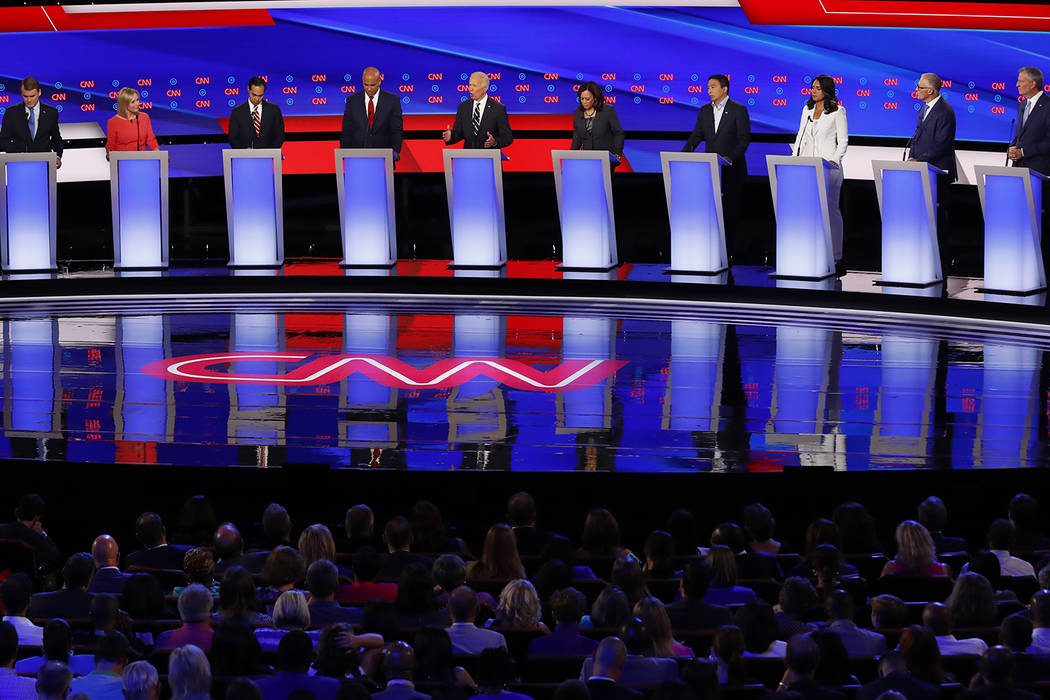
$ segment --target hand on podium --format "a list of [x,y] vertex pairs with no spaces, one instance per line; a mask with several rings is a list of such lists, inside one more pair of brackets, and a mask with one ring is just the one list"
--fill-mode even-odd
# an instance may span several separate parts
[[913,157],[907,159],[908,162],[917,162],[915,158]]
[[56,158],[56,169],[61,168],[62,162],[61,158]]
[[497,142],[490,132],[487,132],[487,138],[484,144],[484,148],[491,148],[495,146]]
[[451,130],[449,125],[446,125],[446,128],[442,134],[443,139],[447,144],[451,139]]
[[1008,151],[1007,156],[1009,160],[1015,161],[1020,160],[1023,156],[1023,150],[1015,146],[1011,146]]

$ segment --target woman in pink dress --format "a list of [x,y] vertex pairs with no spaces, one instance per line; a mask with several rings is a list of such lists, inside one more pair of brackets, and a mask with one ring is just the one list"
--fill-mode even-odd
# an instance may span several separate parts
[[149,116],[140,110],[140,100],[139,91],[124,86],[117,95],[118,114],[109,119],[107,126],[106,156],[108,161],[110,152],[115,150],[120,151],[158,150],[159,146],[153,132]]
[[881,576],[902,575],[925,577],[940,576],[951,576],[951,571],[949,567],[936,561],[932,538],[924,526],[914,520],[905,520],[896,529],[896,539],[898,548],[896,556],[884,566]]

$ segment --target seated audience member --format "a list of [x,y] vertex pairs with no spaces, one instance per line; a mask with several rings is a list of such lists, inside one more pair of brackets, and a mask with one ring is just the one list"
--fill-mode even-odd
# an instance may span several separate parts
[[1015,657],[1009,650],[1001,646],[994,646],[987,650],[978,662],[978,673],[971,683],[970,688],[963,691],[957,696],[960,700],[1038,700],[1039,695],[1013,687],[1016,664]]
[[264,667],[262,659],[262,649],[251,628],[243,624],[225,622],[216,625],[210,656],[212,673],[218,676],[248,676],[260,674]]
[[182,569],[184,556],[189,547],[185,545],[171,545],[167,543],[166,530],[159,515],[152,512],[145,512],[138,517],[135,524],[135,533],[137,541],[142,545],[143,549],[127,554],[124,563],[129,567],[134,566],[159,569]]
[[[457,554],[445,553],[436,559],[431,569],[431,574],[437,587],[437,603],[440,607],[446,605],[452,590],[465,584],[467,566],[461,557]],[[488,592],[477,592],[480,607],[492,611],[496,610],[496,602]]]
[[717,526],[712,533],[710,541],[712,546],[723,545],[729,548],[736,556],[736,563],[738,574],[741,578],[770,579],[782,580],[784,576],[776,557],[771,554],[749,550],[747,546],[749,537],[745,530],[735,523],[729,522],[723,522]]
[[15,509],[13,522],[0,525],[0,539],[15,539],[27,544],[34,550],[41,573],[46,574],[57,571],[63,564],[62,554],[56,544],[45,532],[42,521],[45,511],[44,501],[38,494],[30,493],[20,497]]
[[845,554],[856,554],[879,553],[882,549],[875,532],[875,524],[874,519],[864,505],[858,502],[846,502],[836,507],[832,514],[832,520],[838,527],[842,540],[841,551]]
[[346,643],[348,639],[353,637],[351,626],[344,623],[337,623],[324,628],[315,644],[316,654],[313,664],[314,675],[343,680],[361,675],[361,660],[357,653],[357,649],[351,647]]
[[[202,585],[211,592],[213,596],[218,596],[220,587],[213,577],[215,564],[213,554],[210,549],[202,547],[195,547],[186,552],[183,561],[183,570],[187,577],[189,585],[195,583]],[[183,587],[175,587],[171,593],[176,596],[180,595]]]
[[89,553],[81,552],[69,556],[62,570],[63,588],[56,591],[36,593],[32,595],[27,616],[32,619],[43,618],[61,618],[65,619],[84,618],[88,615],[93,594],[87,592],[94,569],[94,562]]
[[[1004,519],[999,519],[992,522],[988,529],[987,540],[989,550],[999,559],[1001,576],[1035,576],[1034,567],[1028,562],[1010,554],[1010,549],[1014,547],[1016,534],[1016,529],[1011,521]],[[970,570],[967,564],[961,569],[964,573]]]
[[510,580],[524,578],[526,574],[517,549],[514,531],[507,524],[497,523],[488,530],[485,538],[481,557],[467,566],[466,576],[468,581],[490,579]]
[[[814,560],[820,547],[825,545],[833,548],[837,553],[841,544],[841,537],[838,527],[832,522],[824,518],[819,518],[808,524],[805,536],[805,555],[802,561],[788,572],[787,576],[799,576],[809,579],[813,584],[817,582],[816,566]],[[839,576],[846,578],[858,576],[858,572],[855,566],[842,562],[840,556]]]
[[253,548],[271,551],[282,546],[292,547],[291,534],[293,524],[289,513],[285,507],[276,503],[269,503],[262,513],[262,538],[252,543]]
[[537,509],[535,501],[531,494],[523,491],[514,494],[508,499],[506,513],[506,521],[514,531],[519,554],[525,556],[539,556],[549,541],[551,534],[537,528]]
[[586,517],[580,540],[581,545],[576,554],[577,558],[584,561],[594,559],[613,559],[621,555],[624,551],[620,545],[620,529],[617,521],[611,512],[604,508],[592,508]]
[[320,559],[310,564],[306,574],[307,586],[311,595],[309,606],[309,616],[312,624],[319,626],[342,622],[353,624],[360,624],[362,612],[360,608],[342,606],[335,601],[335,594],[339,587],[339,577],[337,568],[331,561]]
[[130,576],[121,599],[121,607],[133,620],[151,620],[166,619],[170,617],[167,610],[164,592],[157,578],[148,573],[135,573]]
[[220,610],[212,615],[213,622],[235,622],[252,627],[273,625],[270,616],[258,612],[258,605],[256,595],[256,588],[251,573],[243,567],[235,566],[227,570],[220,587],[219,598]]
[[[15,663],[18,652],[19,641],[15,628],[8,622],[0,622],[0,697],[12,700],[36,700],[37,696],[33,679],[21,677],[16,674]],[[63,691],[68,689],[69,674]],[[64,668],[65,664],[59,664]],[[61,697],[65,696],[64,692]]]
[[813,552],[812,561],[816,588],[822,597],[831,591],[844,586],[843,579],[851,578],[845,574],[845,566],[842,561],[841,553],[833,545],[818,545]]
[[627,596],[629,604],[632,606],[640,600],[652,596],[646,585],[646,580],[642,568],[641,562],[630,552],[626,552],[614,560],[611,572],[610,583],[624,591]]
[[621,683],[627,652],[624,644],[618,637],[606,637],[601,642],[591,658],[592,670],[585,678],[590,700],[640,700],[644,697],[642,693],[632,689]]
[[585,682],[577,678],[563,681],[556,687],[552,696],[552,700],[591,700],[591,694]]
[[570,539],[562,535],[552,534],[541,552],[541,560],[545,564],[555,560],[560,560],[572,569],[572,580],[591,580],[599,578],[590,567],[577,561],[577,550]]
[[942,576],[950,576],[951,572],[949,567],[936,561],[933,541],[925,527],[913,520],[904,520],[896,529],[897,552],[894,558],[886,563],[881,572],[881,576],[894,576],[899,575],[923,577]]
[[[333,536],[328,528],[322,524],[314,524],[305,528],[300,535],[298,542],[298,550],[307,568],[315,562],[323,560],[336,563],[336,548]],[[339,576],[352,579],[353,575],[352,571],[336,564]]]
[[778,691],[797,694],[805,700],[845,700],[846,696],[835,690],[819,685],[815,679],[816,672],[821,662],[820,650],[817,644],[810,636],[798,635],[789,640],[785,654],[786,670],[778,687]]
[[160,679],[157,669],[147,661],[137,661],[126,665],[122,675],[122,690],[125,700],[160,700]]
[[97,537],[92,544],[91,553],[95,564],[96,570],[89,586],[88,591],[92,593],[107,593],[118,596],[122,595],[127,581],[131,576],[120,571],[118,567],[120,556],[116,540],[109,535],[104,534]]
[[542,614],[540,600],[532,583],[525,579],[517,579],[506,584],[500,594],[494,618],[486,623],[487,627],[501,628],[500,627],[537,630],[546,633],[550,631],[541,620]]
[[270,676],[257,680],[256,683],[262,693],[264,700],[285,700],[294,690],[305,689],[311,691],[318,700],[334,700],[340,686],[340,681],[330,678],[309,675],[309,669],[314,657],[313,643],[304,631],[291,631],[282,638],[278,646],[278,673],[274,676]]
[[476,689],[476,684],[470,674],[462,667],[455,665],[451,640],[447,630],[431,626],[422,627],[416,634],[412,646],[415,652],[415,669],[414,680],[418,683],[426,683],[436,690],[432,693],[447,700],[462,700]]
[[414,540],[412,527],[408,520],[401,516],[396,516],[387,522],[384,531],[383,540],[387,548],[388,552],[381,565],[377,578],[391,580],[395,580],[399,578],[403,570],[410,564],[415,563],[429,569],[434,561],[429,557],[410,551]]
[[795,576],[790,576],[782,583],[778,596],[778,603],[774,610],[775,617],[778,627],[778,638],[785,641],[795,634],[804,634],[814,631],[818,626],[803,620],[819,609],[819,599],[815,589],[807,578]]
[[178,528],[176,534],[173,538],[174,542],[188,545],[192,547],[211,547],[213,535],[218,523],[213,507],[206,496],[198,494],[186,499],[181,508],[178,519]]
[[945,536],[944,531],[948,518],[948,511],[943,501],[935,496],[930,496],[919,505],[917,511],[917,519],[929,532],[937,553],[945,553],[966,552],[968,548],[965,540],[961,538]]
[[646,577],[659,579],[678,578],[682,573],[676,569],[673,563],[674,547],[674,540],[670,534],[662,530],[654,530],[647,536],[644,546],[645,563],[643,570]]
[[859,628],[854,621],[855,610],[852,596],[843,590],[835,590],[828,595],[825,604],[829,630],[837,634],[841,638],[850,658],[872,658],[878,656],[886,650],[886,640],[883,635],[872,631]]
[[937,685],[950,680],[943,668],[942,657],[934,635],[928,630],[918,625],[913,625],[903,630],[897,648],[905,655],[908,667],[913,677]]
[[197,583],[184,587],[178,598],[178,609],[182,624],[179,628],[162,632],[158,637],[155,646],[155,650],[171,650],[191,643],[206,652],[210,651],[213,633],[210,621],[213,604],[213,598],[209,590],[202,585]]
[[956,627],[980,627],[996,625],[998,614],[994,590],[988,580],[979,574],[971,572],[964,572],[956,580],[951,593],[945,602],[950,618]]
[[635,618],[641,620],[651,640],[653,656],[665,658],[678,657],[694,657],[695,654],[691,648],[677,641],[673,638],[670,620],[664,605],[660,600],[654,597],[648,597],[636,602],[632,612]]
[[528,656],[583,656],[591,653],[599,646],[596,641],[579,634],[579,624],[586,608],[586,598],[580,591],[570,587],[555,592],[550,599],[550,605],[555,626],[554,630],[548,635],[537,637],[529,642]]
[[756,502],[745,507],[743,513],[744,528],[749,538],[748,547],[752,552],[775,555],[781,552],[782,543],[774,539],[775,520],[771,511],[762,504]]
[[1014,547],[1019,550],[1028,551],[1046,549],[1050,548],[1050,538],[1040,531],[1038,508],[1038,501],[1031,495],[1024,493],[1018,493],[1010,501],[1008,507],[1008,518],[1015,528]]
[[[620,684],[631,687],[648,687],[677,678],[677,662],[673,659],[653,656],[652,640],[642,621],[637,618],[631,618],[621,630],[621,638],[626,650],[626,656],[619,679]],[[601,652],[601,645],[595,655],[585,659],[580,676],[581,680],[592,678],[595,661],[595,656]]]
[[430,501],[423,499],[416,502],[413,508],[411,521],[413,529],[413,551],[434,554],[465,552],[466,548],[462,541],[455,537],[449,536],[445,529],[441,512],[435,504]]
[[452,623],[448,630],[454,652],[458,654],[480,654],[482,650],[495,647],[507,648],[506,640],[502,634],[494,630],[479,628],[474,624],[478,611],[478,601],[475,592],[467,586],[461,586],[453,591],[449,599],[448,610]]
[[208,658],[202,650],[191,644],[173,650],[169,659],[168,682],[172,692],[172,700],[210,700],[211,668]]
[[299,591],[285,591],[277,600],[271,615],[273,622],[273,628],[254,628],[254,634],[263,651],[272,651],[277,649],[280,639],[289,631],[297,630],[306,631],[312,642],[316,645],[320,635],[320,630],[307,631],[311,624],[310,609],[304,594]]
[[[34,685],[32,679],[28,679],[31,688],[35,687],[35,691],[30,694],[20,695],[15,694],[10,696],[12,700],[64,700],[69,696],[72,677],[72,673],[66,665],[60,662],[50,661],[41,666]],[[25,692],[22,686],[15,685],[14,689],[18,692]],[[6,691],[10,689],[10,686],[0,684],[0,688]],[[8,698],[6,693],[3,697]],[[81,697],[85,697],[82,693]]]
[[955,655],[982,655],[987,649],[987,645],[983,640],[976,638],[957,639],[951,632],[952,626],[948,608],[943,603],[928,603],[923,610],[922,620],[923,626],[935,636],[939,650],[942,656]]
[[903,600],[895,595],[887,594],[882,594],[871,598],[871,625],[874,630],[904,628],[907,624],[907,609]]
[[913,678],[908,668],[906,659],[904,654],[896,650],[889,650],[879,658],[878,679],[866,683],[857,693],[857,700],[877,700],[885,691],[894,691],[900,693],[910,700],[940,700],[941,695],[940,688],[924,681]]
[[112,630],[105,633],[97,642],[95,656],[95,667],[89,674],[72,680],[71,693],[82,692],[93,700],[124,700],[122,685],[121,674],[129,658],[130,646],[126,637],[120,632]]
[[847,650],[841,638],[835,633],[825,628],[817,630],[809,635],[819,648],[821,661],[814,676],[814,680],[820,685],[831,686],[856,685],[860,682],[856,677],[849,673],[849,659]]
[[361,547],[368,547],[378,551],[382,546],[382,541],[374,535],[374,514],[371,508],[365,504],[357,504],[347,510],[344,523],[345,539],[337,542],[337,551],[354,555]]
[[415,627],[431,624],[444,627],[450,623],[447,611],[438,604],[434,580],[430,573],[430,567],[417,563],[411,563],[403,569],[398,582],[398,595],[393,606],[398,616],[400,626]]
[[257,590],[257,600],[269,610],[280,595],[293,589],[297,583],[303,581],[306,575],[306,568],[303,557],[295,550],[290,547],[281,545],[272,550],[266,558],[263,570],[263,581],[265,585]]
[[[263,696],[253,681],[248,678],[241,677],[234,679],[228,684],[224,700],[263,700]],[[357,700],[367,700],[368,696],[368,690],[363,690],[364,696]]]
[[1031,654],[1025,653],[1032,643],[1033,626],[1027,611],[1022,611],[1005,617],[1000,625],[999,642],[1013,653],[1016,662],[1015,679],[1017,683],[1028,683],[1041,681],[1050,678],[1050,658],[1042,654]]
[[1028,654],[1050,654],[1050,591],[1042,590],[1033,594],[1029,606],[1029,616],[1033,625],[1032,642],[1027,650]]
[[969,555],[969,560],[966,565],[966,570],[970,573],[976,573],[985,577],[991,585],[994,592],[996,601],[1019,602],[1016,593],[1011,589],[1002,589],[1001,564],[998,557],[990,551],[984,550]]
[[682,572],[682,582],[679,587],[681,598],[667,606],[667,613],[671,619],[671,628],[676,629],[712,629],[732,623],[732,616],[725,605],[713,605],[703,600],[711,584],[711,567],[704,561],[690,561]]
[[544,562],[532,577],[532,581],[541,600],[548,600],[555,591],[573,586],[574,582],[572,567],[558,558]]
[[67,622],[61,619],[52,619],[44,627],[42,655],[19,660],[15,665],[15,672],[22,674],[34,674],[48,661],[56,661],[66,664],[75,675],[88,675],[94,668],[94,658],[88,654],[82,654],[74,655],[72,649],[72,632]]
[[130,639],[131,634],[130,625],[130,619],[120,608],[117,598],[109,594],[97,594],[92,601],[89,613],[89,619],[94,629],[94,636],[99,637],[109,631],[117,630],[123,633]]
[[415,652],[408,644],[399,641],[388,644],[385,650],[382,661],[385,677],[387,681],[385,690],[371,694],[374,700],[428,700],[431,696],[415,690],[413,678],[415,673]]
[[397,598],[397,583],[379,583],[374,580],[378,574],[381,562],[380,556],[375,549],[369,546],[360,546],[353,554],[352,563],[354,574],[353,584],[341,585],[336,595],[336,600],[341,603],[362,604],[374,599],[386,600],[392,602]]
[[16,629],[18,637],[18,644],[24,646],[41,646],[43,638],[43,628],[33,624],[26,615],[30,602],[33,590],[32,580],[23,572],[17,572],[6,579],[0,587],[0,599],[3,603],[5,614],[2,620],[9,623]]
[[505,690],[507,685],[515,680],[514,665],[507,650],[503,649],[492,648],[485,650],[481,653],[477,679],[479,692],[473,697],[478,700],[533,700],[530,696]]
[[710,550],[707,557],[712,573],[710,585],[703,598],[704,602],[714,605],[726,605],[743,604],[756,597],[752,589],[737,585],[737,565],[736,558],[732,551],[724,545],[714,545]]
[[614,628],[618,629],[629,619],[631,610],[627,597],[622,590],[615,586],[607,586],[596,598],[591,608],[590,614],[581,619],[581,629],[599,629]]
[[745,604],[738,609],[734,617],[734,622],[744,635],[745,643],[744,657],[766,657],[783,658],[786,650],[786,642],[777,639],[779,629],[773,608],[765,601],[756,599]]
[[214,555],[217,559],[214,566],[214,574],[223,574],[234,567],[240,567],[252,574],[262,574],[268,552],[245,553],[244,539],[238,529],[233,523],[227,522],[222,524],[216,529],[213,541],[213,547]]

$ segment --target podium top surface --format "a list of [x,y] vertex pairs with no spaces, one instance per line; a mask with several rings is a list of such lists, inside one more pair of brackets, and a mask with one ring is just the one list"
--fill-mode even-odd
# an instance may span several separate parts
[[872,160],[871,164],[874,172],[878,172],[882,170],[892,170],[915,171],[921,172],[926,170],[934,174],[946,174],[947,171],[938,168],[930,163],[923,161],[900,161]]
[[163,150],[157,150],[153,151],[110,151],[110,162],[125,160],[158,160],[164,162],[168,160],[169,156],[168,152]]
[[0,163],[15,162],[40,162],[45,161],[57,164],[57,155],[53,152],[12,153],[6,153],[0,152]]
[[262,158],[281,159],[283,155],[280,148],[274,149],[233,149],[231,148],[222,150],[224,160],[232,158]]
[[339,148],[334,150],[336,158],[388,158],[393,159],[394,153],[393,149],[389,148]]
[[699,162],[716,163],[721,166],[729,165],[730,161],[722,156],[714,153],[704,153],[675,151],[671,152],[667,151],[661,151],[660,155],[662,163],[675,162]]
[[1030,176],[1042,181],[1050,179],[1045,175],[1033,169],[1022,167],[981,165],[976,165],[974,169],[977,177],[979,181],[988,175],[1012,177],[1023,177]]
[[838,169],[839,165],[823,158],[812,156],[801,156],[783,155],[767,154],[767,167],[771,170],[778,165],[784,165],[807,166],[813,167],[821,165],[829,169]]

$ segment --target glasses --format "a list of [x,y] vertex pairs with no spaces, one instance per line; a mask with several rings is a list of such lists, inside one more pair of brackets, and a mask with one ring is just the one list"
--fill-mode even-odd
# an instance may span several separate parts
[[916,89],[919,90],[932,90],[932,87],[918,85]]

